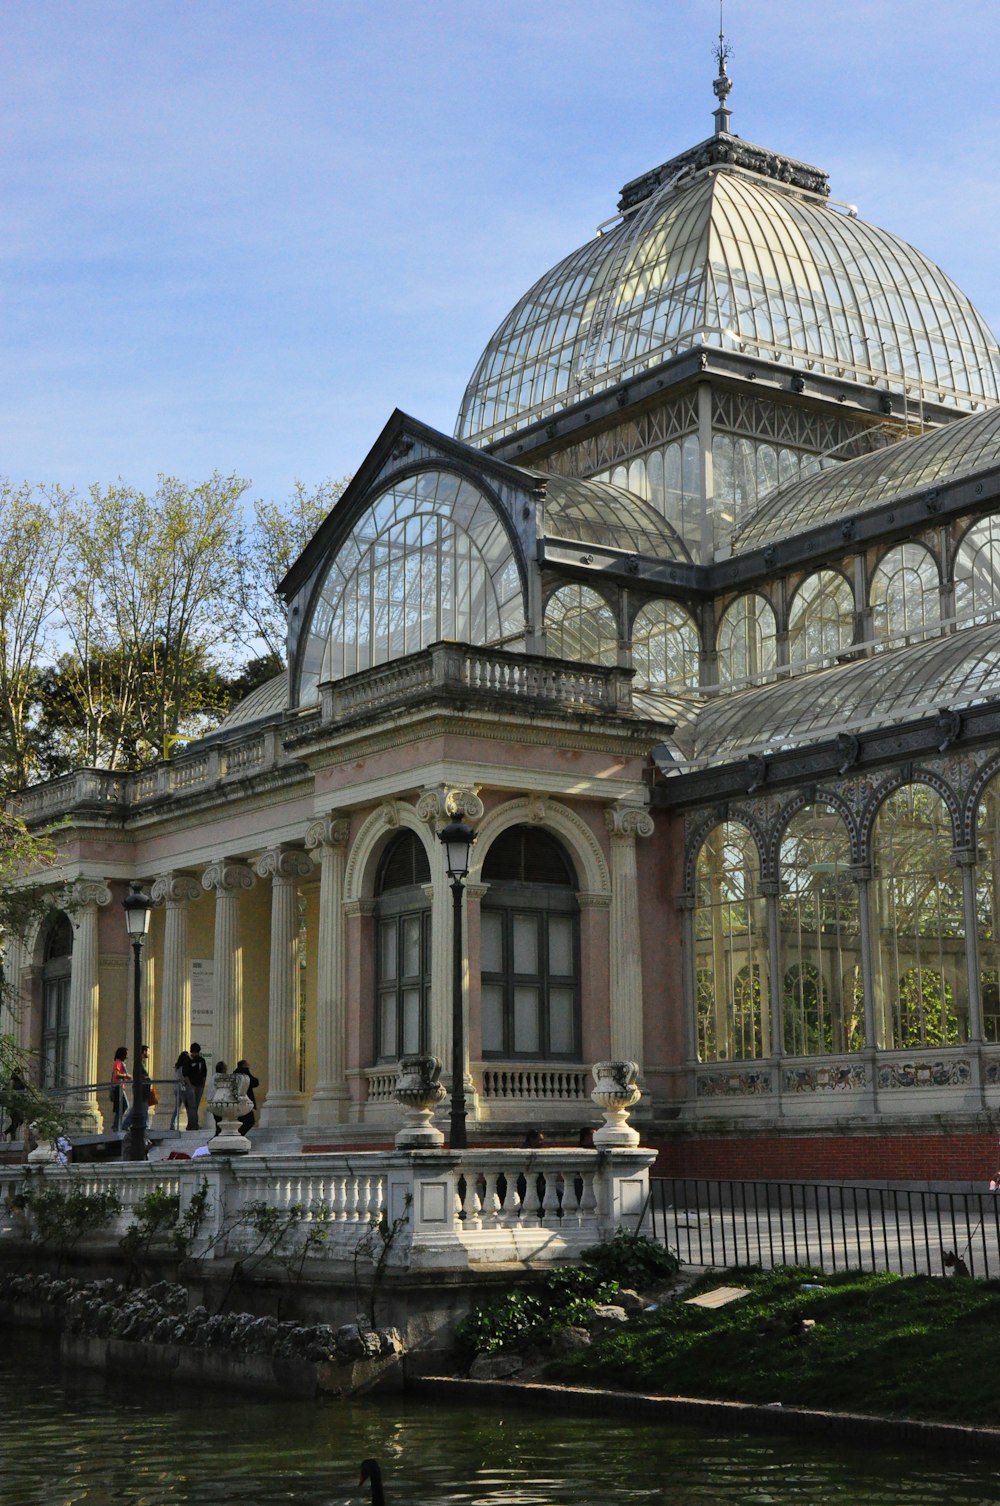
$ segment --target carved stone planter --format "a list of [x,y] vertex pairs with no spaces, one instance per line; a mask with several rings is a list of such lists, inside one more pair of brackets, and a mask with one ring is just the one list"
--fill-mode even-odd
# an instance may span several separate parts
[[440,1060],[433,1056],[410,1056],[400,1059],[394,1097],[407,1111],[405,1123],[395,1136],[396,1147],[405,1149],[436,1148],[444,1144],[444,1134],[431,1123],[434,1110],[446,1095],[446,1090],[439,1080],[441,1068]]
[[595,1084],[590,1097],[604,1113],[606,1123],[594,1133],[593,1142],[596,1148],[630,1148],[639,1146],[640,1134],[628,1124],[628,1111],[641,1099],[641,1091],[637,1083],[638,1064],[632,1061],[607,1061],[596,1063],[593,1068]]
[[253,1107],[247,1094],[250,1079],[243,1073],[215,1074],[211,1096],[208,1100],[209,1111],[220,1120],[219,1132],[207,1144],[211,1154],[223,1155],[246,1154],[251,1150],[251,1142],[240,1132],[240,1120],[251,1113]]

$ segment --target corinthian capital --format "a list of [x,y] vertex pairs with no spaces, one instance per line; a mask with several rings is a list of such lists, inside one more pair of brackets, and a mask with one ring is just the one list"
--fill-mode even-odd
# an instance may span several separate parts
[[250,866],[241,862],[224,859],[208,866],[202,874],[201,883],[205,890],[214,890],[218,893],[225,893],[252,888],[255,882],[255,876]]
[[262,878],[269,876],[276,882],[291,882],[298,878],[306,877],[313,872],[313,861],[307,854],[298,849],[277,847],[262,854],[255,866],[256,874]]
[[309,826],[305,839],[305,845],[310,850],[320,847],[336,848],[346,846],[349,838],[350,824],[348,819],[332,812],[315,821]]
[[638,836],[647,838],[653,834],[654,826],[652,818],[643,807],[616,805],[605,807],[604,813],[607,829],[611,836],[633,839]]
[[64,892],[63,907],[68,911],[74,911],[94,906],[105,906],[110,903],[112,896],[107,883],[102,879],[90,879],[80,878],[68,885]]
[[168,907],[193,901],[199,896],[201,889],[197,881],[187,875],[168,873],[157,878],[150,891],[151,897],[155,902],[165,902]]

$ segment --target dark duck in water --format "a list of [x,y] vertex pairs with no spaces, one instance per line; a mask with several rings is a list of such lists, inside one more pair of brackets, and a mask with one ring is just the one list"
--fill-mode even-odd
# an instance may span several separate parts
[[371,1484],[371,1500],[372,1506],[385,1506],[385,1499],[383,1490],[381,1469],[379,1463],[373,1459],[367,1459],[362,1462],[359,1485],[363,1486],[369,1480]]

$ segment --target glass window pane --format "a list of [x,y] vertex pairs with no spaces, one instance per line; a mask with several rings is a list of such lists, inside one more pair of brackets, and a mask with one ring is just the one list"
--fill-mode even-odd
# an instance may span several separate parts
[[408,915],[403,918],[403,976],[409,978],[417,977],[420,973],[421,937],[421,915]]
[[514,1051],[518,1053],[538,1054],[540,1050],[539,1007],[539,988],[523,986],[514,988]]
[[574,1025],[575,1003],[573,990],[565,987],[552,987],[549,992],[549,1048],[553,1053],[567,1055],[572,1053],[575,1045],[574,1034]]
[[420,1050],[420,1007],[421,993],[419,989],[412,988],[402,991],[402,1054],[414,1054]]
[[482,1048],[485,1053],[501,1053],[504,1049],[503,1026],[503,987],[498,984],[483,984],[481,994],[481,1020]]
[[502,915],[498,912],[484,909],[481,913],[481,927],[480,954],[482,971],[488,973],[499,973],[503,971],[503,926]]
[[519,975],[537,975],[539,971],[538,944],[538,918],[534,916],[517,915],[513,916],[513,950],[514,972]]
[[396,1004],[395,993],[384,993],[380,999],[380,1033],[379,1054],[383,1057],[394,1058],[398,1056],[396,1041]]
[[572,976],[574,972],[574,951],[573,947],[574,925],[571,916],[550,916],[548,922],[549,958],[549,975],[564,976]]
[[395,919],[381,922],[380,927],[380,975],[383,980],[390,980],[396,977],[397,952],[396,945],[396,924]]

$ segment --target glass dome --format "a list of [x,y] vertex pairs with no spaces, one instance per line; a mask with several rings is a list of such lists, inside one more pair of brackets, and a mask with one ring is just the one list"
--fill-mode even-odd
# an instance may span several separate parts
[[984,320],[961,291],[933,262],[902,240],[830,205],[822,195],[717,162],[683,177],[670,176],[643,199],[626,208],[621,222],[564,259],[521,299],[488,343],[465,393],[456,429],[458,438],[483,445],[698,345],[739,351],[830,376],[883,385],[964,410],[1000,399],[1000,349]]

